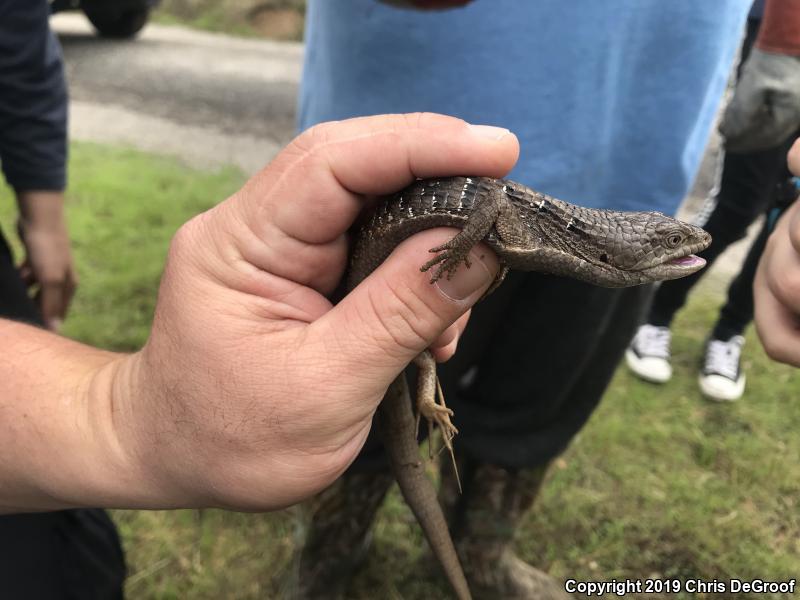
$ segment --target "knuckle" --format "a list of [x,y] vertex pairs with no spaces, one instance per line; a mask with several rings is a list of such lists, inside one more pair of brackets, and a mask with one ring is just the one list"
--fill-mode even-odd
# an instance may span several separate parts
[[424,129],[433,127],[450,126],[457,127],[466,125],[466,122],[461,119],[444,115],[438,113],[422,111],[422,112],[409,113],[402,115],[405,127],[409,129]]
[[183,256],[189,253],[196,252],[204,231],[206,227],[205,223],[208,213],[201,213],[183,224],[176,231],[170,243],[169,256]]
[[393,355],[400,354],[417,353],[425,349],[430,341],[437,334],[437,329],[432,326],[432,317],[433,313],[408,287],[403,290],[394,289],[391,295],[392,303],[386,303],[386,296],[382,294],[378,298],[370,292],[369,296],[371,309],[385,334],[377,340],[387,354]]
[[325,122],[313,126],[296,136],[290,144],[288,148],[295,154],[303,155],[312,152],[318,147],[327,145],[331,140],[333,135],[333,131],[338,127],[338,122]]

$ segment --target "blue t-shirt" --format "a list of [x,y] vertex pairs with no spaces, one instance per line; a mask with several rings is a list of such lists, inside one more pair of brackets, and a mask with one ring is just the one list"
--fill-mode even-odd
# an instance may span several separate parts
[[624,209],[654,209],[673,214],[696,174],[739,42],[751,0],[614,0],[476,0],[466,8],[439,12],[404,11],[372,0],[309,0],[307,14],[306,53],[299,116],[301,130],[319,122],[380,113],[430,111],[454,115],[470,122],[506,126],[519,136],[522,156],[510,177],[558,197],[588,206]]

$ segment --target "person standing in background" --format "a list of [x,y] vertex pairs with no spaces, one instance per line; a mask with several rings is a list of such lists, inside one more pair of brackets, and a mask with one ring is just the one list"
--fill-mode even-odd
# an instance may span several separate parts
[[[701,3],[687,0],[659,3],[624,0],[611,5],[590,0],[520,2],[505,0],[391,2],[418,9],[465,7],[441,12],[405,10],[372,0],[310,1],[307,9],[306,52],[299,113],[300,130],[322,121],[389,112],[427,111],[448,113],[471,122],[507,127],[520,137],[522,156],[509,177],[548,194],[587,206],[626,210],[658,210],[673,215],[695,176],[736,52],[750,5],[748,0]],[[465,494],[458,496],[450,469],[443,469],[442,497],[454,538],[475,598],[514,599],[564,596],[563,587],[513,554],[513,534],[536,498],[549,462],[562,452],[595,409],[635,330],[649,295],[648,288],[609,290],[539,274],[511,273],[504,285],[473,310],[473,316],[454,358],[440,370],[444,391],[461,432],[455,442]],[[318,600],[341,597],[367,546],[371,522],[392,481],[378,441],[371,438],[354,467],[310,505],[311,517],[293,597]]]
[[[800,61],[785,58],[800,55],[800,11],[781,12],[780,24],[773,16],[779,12],[774,4],[770,7],[773,13],[759,35],[765,3],[756,1],[749,17],[739,73],[739,89],[727,111],[722,126],[728,136],[719,187],[710,201],[715,203],[713,210],[698,223],[712,235],[713,245],[700,255],[707,260],[707,268],[680,281],[663,282],[657,290],[645,321],[638,329],[625,355],[629,369],[642,379],[656,383],[666,383],[673,375],[670,360],[671,322],[694,286],[713,263],[730,245],[743,237],[755,219],[776,204],[786,204],[796,195],[786,163],[786,156],[800,126],[800,114],[791,119],[791,109],[778,129],[759,123],[759,101],[766,110],[773,96],[756,97],[752,91],[754,81],[769,77],[771,57],[776,57],[789,73],[770,82],[770,86],[784,86],[785,94],[800,94]],[[753,278],[770,229],[766,225],[751,246],[738,274],[729,286],[727,299],[707,341],[698,381],[700,389],[706,397],[716,400],[736,400],[744,394],[746,378],[741,362],[744,330],[753,318]],[[754,132],[747,119],[757,122],[759,137],[770,131],[770,136],[757,142],[758,149],[742,138]],[[748,61],[754,43],[756,48],[752,61]]]
[[[39,325],[56,332],[60,329],[76,286],[76,278],[64,213],[67,145],[67,92],[60,47],[49,27],[49,3],[45,0],[3,0],[0,4],[0,164],[7,183],[13,188],[19,208],[18,232],[26,252],[21,268],[15,266],[8,244],[0,232],[0,316]],[[116,529],[106,513],[98,508],[44,513],[0,515],[0,588],[3,597],[42,600],[80,599],[103,600],[121,597],[125,570],[123,555]]]

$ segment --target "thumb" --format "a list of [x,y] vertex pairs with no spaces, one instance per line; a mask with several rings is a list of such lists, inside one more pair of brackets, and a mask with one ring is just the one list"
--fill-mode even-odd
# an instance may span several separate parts
[[443,278],[431,285],[431,273],[421,272],[420,268],[431,256],[429,249],[448,241],[458,232],[453,229],[432,229],[418,234],[400,244],[383,264],[371,274],[321,319],[315,322],[337,341],[337,362],[342,361],[345,373],[368,372],[374,382],[388,384],[410,361],[427,348],[453,323],[480,299],[495,279],[500,267],[497,257],[487,246],[480,244],[473,248],[469,257],[471,268],[462,263],[450,279]]

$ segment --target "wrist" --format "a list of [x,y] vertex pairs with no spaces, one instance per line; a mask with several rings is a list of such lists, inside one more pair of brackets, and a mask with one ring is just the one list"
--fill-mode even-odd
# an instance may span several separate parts
[[58,404],[65,410],[51,415],[55,426],[44,432],[48,439],[34,449],[34,458],[25,470],[30,474],[29,490],[21,495],[20,507],[45,510],[91,506],[110,508],[163,508],[180,505],[179,498],[164,482],[158,463],[146,460],[152,453],[143,451],[148,419],[141,419],[139,405],[148,405],[149,395],[148,386],[141,383],[139,354],[126,355],[95,351],[87,348],[87,352],[74,364],[69,377],[61,380],[58,389],[71,390]]
[[64,228],[65,223],[63,191],[17,191],[17,200],[20,216],[20,223],[26,228],[49,230]]
[[163,412],[170,405],[157,371],[150,368],[143,351],[121,356],[97,370],[87,382],[84,392],[92,413],[99,416],[92,425],[92,436],[101,441],[108,475],[98,480],[96,494],[103,498],[101,506],[136,508],[175,508],[197,505],[196,496],[184,482],[184,475],[189,471],[179,466],[188,461],[181,458],[191,454],[184,437],[168,427]]
[[127,493],[125,480],[136,472],[123,446],[118,445],[113,424],[116,408],[112,391],[116,371],[130,359],[125,356],[95,349],[27,325],[0,320],[0,336],[12,349],[0,363],[0,378],[3,382],[3,401],[0,408],[0,509],[48,510],[81,506],[119,506]]
[[66,416],[72,417],[71,431],[60,445],[65,461],[46,476],[45,491],[49,497],[58,498],[58,504],[67,507],[95,506],[100,507],[148,507],[161,505],[162,492],[156,484],[157,480],[147,465],[141,461],[135,436],[130,433],[139,427],[132,408],[142,391],[136,382],[137,355],[127,355],[104,353],[104,357],[98,360],[89,359],[81,373],[77,373],[72,396],[66,400],[71,405]]

